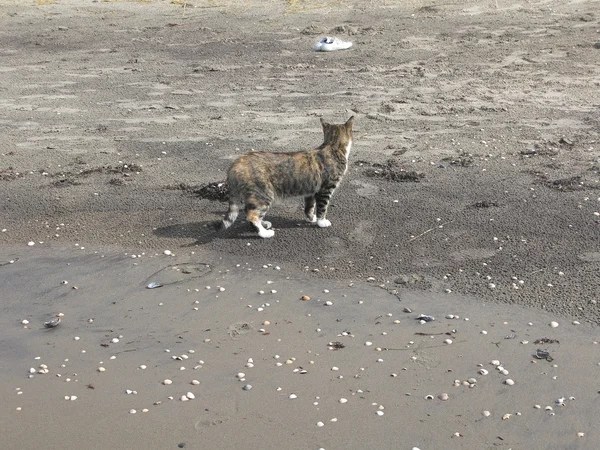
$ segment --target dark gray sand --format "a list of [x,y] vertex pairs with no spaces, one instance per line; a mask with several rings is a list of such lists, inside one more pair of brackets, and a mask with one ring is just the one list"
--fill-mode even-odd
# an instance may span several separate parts
[[[283,448],[304,449],[383,448],[421,449],[500,448],[592,449],[600,437],[596,426],[600,365],[597,329],[529,309],[485,302],[462,295],[444,295],[407,290],[394,295],[372,284],[316,280],[293,276],[284,265],[213,263],[190,253],[168,256],[162,254],[133,257],[122,252],[38,247],[3,251],[2,261],[16,260],[0,268],[0,278],[5,294],[0,321],[1,333],[3,449],[176,448]],[[57,328],[45,329],[43,322],[64,313]],[[414,320],[422,313],[435,317],[431,323]],[[534,357],[538,349],[549,351],[549,360]],[[152,281],[164,284],[162,288],[146,289]],[[190,391],[194,399],[181,400]],[[494,362],[509,372],[503,375]]]
[[[599,289],[600,284],[599,17],[597,1],[486,2],[362,1],[133,1],[17,0],[0,2],[0,371],[2,445],[8,449],[51,448],[259,448],[582,449],[597,449]],[[322,230],[303,222],[300,202],[293,200],[274,206],[268,216],[277,232],[272,240],[260,240],[243,219],[221,234],[212,230],[227,206],[195,195],[199,186],[222,181],[232,159],[252,149],[283,151],[315,147],[321,143],[320,117],[338,123],[357,116],[349,171],[333,198],[328,216],[334,226]],[[326,34],[354,43],[348,51],[315,54],[313,44]],[[59,327],[47,330],[43,323],[63,313]],[[553,361],[534,358],[537,348],[549,351]],[[423,312],[437,320],[421,325],[414,318]],[[166,285],[154,291],[144,287],[153,280]],[[329,342],[340,342],[346,347],[328,351]],[[498,359],[508,376],[489,363]],[[533,344],[542,337],[560,342]],[[475,377],[474,387],[459,384]],[[181,402],[188,391],[196,398]]]

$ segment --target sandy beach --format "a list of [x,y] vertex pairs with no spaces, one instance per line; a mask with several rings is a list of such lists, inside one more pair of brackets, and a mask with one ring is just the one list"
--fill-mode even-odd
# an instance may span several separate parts
[[[600,155],[599,146],[600,18],[599,1],[458,2],[394,1],[5,1],[0,3],[0,381],[2,449],[101,449],[235,449],[595,449],[600,438],[596,424],[600,367]],[[268,214],[276,233],[273,239],[261,240],[244,220],[219,233],[213,227],[226,211],[226,204],[206,198],[202,186],[223,181],[230,161],[249,150],[290,151],[316,147],[322,140],[319,117],[340,124],[353,114],[356,118],[350,166],[330,205],[331,228],[320,229],[304,222],[301,203],[296,198],[275,205]],[[354,43],[350,49],[323,54],[312,49],[323,35]],[[58,327],[43,325],[60,317]]]

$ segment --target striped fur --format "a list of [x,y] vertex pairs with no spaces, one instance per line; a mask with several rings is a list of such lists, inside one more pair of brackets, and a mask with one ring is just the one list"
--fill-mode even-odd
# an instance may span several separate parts
[[250,152],[238,158],[229,169],[227,179],[230,192],[228,213],[223,221],[223,228],[229,228],[237,218],[240,208],[244,205],[248,220],[252,223],[262,238],[272,237],[274,233],[269,222],[263,220],[269,208],[276,199],[300,196],[304,197],[306,221],[315,222],[320,227],[331,227],[331,222],[326,219],[328,204],[333,193],[347,170],[348,158],[352,144],[352,129],[354,117],[351,117],[345,124],[337,125],[327,123],[321,119],[324,136],[324,143],[316,149],[305,151],[280,153],[260,152]]

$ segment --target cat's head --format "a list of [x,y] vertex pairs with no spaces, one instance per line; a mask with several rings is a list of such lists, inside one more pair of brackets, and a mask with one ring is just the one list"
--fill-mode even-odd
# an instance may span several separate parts
[[332,145],[332,146],[339,145],[345,148],[352,143],[352,129],[354,120],[354,116],[352,116],[343,124],[329,124],[322,118],[320,119],[324,134],[324,143]]

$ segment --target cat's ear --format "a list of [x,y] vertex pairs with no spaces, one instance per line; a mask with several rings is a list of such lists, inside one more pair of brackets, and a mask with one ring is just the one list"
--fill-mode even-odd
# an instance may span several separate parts
[[347,128],[352,128],[355,116],[351,116],[347,121],[345,124]]

